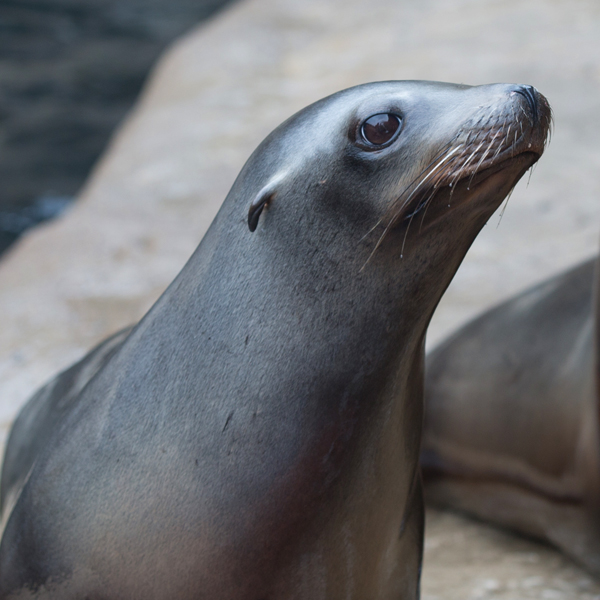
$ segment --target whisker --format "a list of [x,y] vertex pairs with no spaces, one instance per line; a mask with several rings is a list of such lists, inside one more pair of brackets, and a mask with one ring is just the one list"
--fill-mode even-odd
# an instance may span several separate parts
[[[407,193],[410,188],[416,185],[417,187],[411,193],[407,199],[403,201],[399,211],[401,211],[413,195],[420,185],[426,181],[430,174],[438,168],[442,163],[459,149],[462,146],[460,145],[449,154],[447,154],[453,142],[458,136],[457,135],[423,170],[411,182],[400,194],[396,203],[389,209],[387,214],[389,214],[395,206],[402,198]],[[424,173],[434,165],[438,159],[441,159],[425,177],[423,178]],[[379,224],[384,219],[385,215],[380,219]]]
[[377,221],[373,227],[369,229],[365,235],[361,237],[358,243],[359,244],[363,242],[381,223],[383,221],[383,217]]
[[498,135],[501,133],[501,130],[498,130],[492,139],[481,159],[475,169],[471,176],[468,184],[467,189],[470,189],[473,179],[484,161],[493,145],[493,143]]
[[531,181],[531,178],[536,166],[537,166],[537,163],[533,163],[535,164],[531,166],[529,170],[528,179],[526,187],[528,188]]
[[499,215],[499,219],[496,228],[498,228],[502,219],[506,209],[509,201],[516,187],[516,182],[515,184],[510,190],[503,204],[503,206]]
[[518,107],[525,116],[532,127],[535,125],[533,119],[533,117],[528,114],[520,104],[519,103]]
[[503,149],[503,145],[501,142],[498,146],[498,147],[492,158],[492,162],[495,160]]
[[[427,175],[420,183],[419,186],[423,184],[443,163],[462,147],[462,144],[455,148],[452,152],[447,154]],[[402,258],[407,237],[410,227],[415,216],[421,208],[417,208],[410,216],[410,219],[405,232],[401,249],[400,257]],[[432,192],[430,195],[421,206],[425,208],[426,211],[430,202],[437,191],[437,186],[440,180],[439,173],[438,174],[438,178],[433,187]],[[390,222],[390,226],[397,221],[398,215]],[[410,200],[410,196],[403,205],[406,206]],[[412,196],[416,192],[416,188],[411,195]],[[421,222],[420,231],[422,226],[423,220]],[[383,234],[387,233],[387,231]]]
[[449,153],[441,159],[419,183],[403,203],[401,209],[407,205],[418,190],[436,170],[462,147],[462,145],[458,145],[453,151]]
[[431,194],[429,196],[425,201],[423,211],[423,213],[419,227],[419,231],[421,231],[423,226],[424,220],[427,213],[427,211],[434,197],[437,192],[437,185],[433,190]]
[[[456,180],[462,176],[465,172],[470,163],[476,155],[482,146],[483,146],[484,142],[482,141],[479,145],[471,154],[465,161],[457,170],[456,174],[452,182],[453,185]],[[452,190],[451,195],[452,196],[454,190]]]
[[[402,201],[399,211],[394,215],[392,215],[374,248],[361,268],[361,272],[380,246],[387,234],[398,218],[403,208],[407,205],[418,190],[437,169],[457,152],[461,149],[462,143],[450,151],[453,143],[460,133],[459,133],[423,170],[403,191],[398,198],[399,201],[413,186],[414,188],[406,199]],[[384,216],[360,239],[363,240],[383,222]],[[402,258],[404,246],[403,242],[401,253]],[[427,174],[424,173],[429,169]],[[434,163],[436,164],[431,168]]]

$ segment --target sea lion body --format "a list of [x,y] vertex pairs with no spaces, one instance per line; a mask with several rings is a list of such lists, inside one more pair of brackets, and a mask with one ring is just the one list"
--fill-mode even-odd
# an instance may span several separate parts
[[426,413],[422,460],[428,498],[435,503],[456,508],[554,544],[595,574],[600,575],[600,473],[597,347],[598,337],[596,287],[597,260],[593,259],[550,279],[487,312],[460,330],[431,353],[427,360],[426,395]]
[[[543,151],[549,118],[548,104],[531,88],[503,85],[471,87],[427,82],[381,82],[342,91],[297,113],[267,137],[247,162],[198,249],[148,314],[135,326],[62,375],[26,407],[16,423],[7,451],[4,517],[6,524],[0,550],[0,598],[60,598],[260,600],[417,599],[422,545],[423,510],[418,463],[421,434],[424,333],[434,309],[472,241],[496,207]],[[526,115],[520,139],[501,135],[517,115]],[[478,162],[471,165],[477,143],[485,145]]]

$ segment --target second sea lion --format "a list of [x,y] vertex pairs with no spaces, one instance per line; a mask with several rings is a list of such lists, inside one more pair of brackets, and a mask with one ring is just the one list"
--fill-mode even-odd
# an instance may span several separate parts
[[428,499],[439,505],[451,507],[553,544],[594,574],[600,577],[600,458],[598,374],[599,323],[598,318],[598,259],[590,260],[536,286],[488,311],[458,331],[428,356],[425,392],[426,412],[422,460]]

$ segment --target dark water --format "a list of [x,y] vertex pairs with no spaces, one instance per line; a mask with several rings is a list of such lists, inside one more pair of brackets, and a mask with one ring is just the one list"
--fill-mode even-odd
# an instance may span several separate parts
[[150,68],[167,44],[229,2],[222,0],[0,0],[0,253],[9,247],[25,229],[57,215],[68,207],[115,128],[134,102]]
[[72,196],[43,196],[37,198],[21,207],[8,210],[0,210],[0,253],[4,252],[25,230],[42,222],[53,218],[57,216],[67,208],[74,199]]

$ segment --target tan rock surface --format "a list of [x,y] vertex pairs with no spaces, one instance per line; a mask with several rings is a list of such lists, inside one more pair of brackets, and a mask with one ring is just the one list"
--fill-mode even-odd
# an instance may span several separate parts
[[422,587],[422,600],[598,600],[600,596],[600,584],[554,550],[536,543],[450,513],[430,510],[427,515],[427,529],[425,543],[425,556]]
[[[476,84],[497,81],[532,83],[548,96],[555,110],[556,128],[553,142],[528,186],[519,184],[498,228],[496,215],[476,242],[435,317],[430,336],[433,341],[491,303],[595,252],[600,228],[600,5],[594,0],[420,0],[304,0],[245,0],[176,45],[158,66],[142,101],[121,129],[73,209],[62,219],[30,234],[0,263],[0,309],[4,317],[0,338],[0,420],[4,431],[27,395],[54,372],[70,363],[102,337],[139,317],[174,276],[199,241],[248,154],[273,127],[296,110],[325,95],[353,84],[382,79],[435,79]],[[424,599],[600,598],[600,588],[575,567],[550,550],[450,515],[431,512],[424,576]]]

